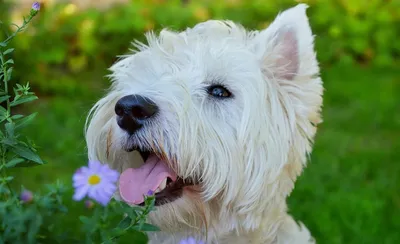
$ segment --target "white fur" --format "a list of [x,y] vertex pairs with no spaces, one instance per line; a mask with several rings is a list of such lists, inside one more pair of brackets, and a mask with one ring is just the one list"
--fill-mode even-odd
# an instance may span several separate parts
[[[287,213],[286,199],[294,187],[294,182],[304,167],[311,150],[317,124],[321,122],[320,115],[323,89],[313,45],[313,38],[306,14],[306,5],[300,4],[281,13],[266,30],[249,32],[233,22],[210,20],[178,33],[164,29],[158,36],[152,33],[147,34],[148,45],[135,43],[136,51],[124,57],[111,67],[112,86],[106,96],[97,102],[89,115],[86,132],[89,159],[102,161],[121,171],[129,167],[136,167],[142,163],[136,152],[127,153],[123,148],[132,143],[144,146],[151,146],[165,152],[174,170],[182,177],[193,177],[203,182],[197,188],[198,192],[191,190],[184,191],[183,197],[171,203],[161,206],[150,216],[151,222],[160,227],[162,232],[150,234],[150,243],[177,243],[180,239],[191,235],[203,239],[207,238],[207,243],[274,243],[278,244],[297,243],[314,243],[305,225],[298,225]],[[139,94],[155,101],[160,108],[160,114],[155,120],[130,138],[117,126],[114,111],[115,102],[120,98],[132,94]],[[225,85],[233,94],[233,99],[215,100],[205,92],[205,87],[215,82]]]

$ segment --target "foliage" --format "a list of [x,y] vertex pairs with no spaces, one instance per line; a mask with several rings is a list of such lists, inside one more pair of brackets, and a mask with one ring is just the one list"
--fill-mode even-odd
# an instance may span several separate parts
[[58,181],[56,184],[48,185],[45,193],[33,193],[23,187],[19,195],[10,185],[15,177],[8,172],[14,168],[38,166],[44,164],[32,140],[24,136],[22,129],[35,119],[36,113],[25,116],[15,112],[16,107],[33,101],[38,98],[30,89],[29,82],[25,85],[15,84],[11,92],[10,82],[12,76],[14,60],[10,58],[15,49],[7,47],[17,34],[25,30],[30,21],[37,15],[40,5],[35,3],[28,17],[24,18],[22,26],[16,26],[16,31],[7,36],[5,40],[0,43],[0,83],[0,103],[0,121],[1,125],[0,136],[0,209],[0,243],[35,243],[44,241],[50,243],[115,243],[119,238],[127,233],[136,233],[141,234],[146,231],[158,231],[157,227],[146,223],[147,216],[154,208],[154,196],[145,197],[144,207],[132,207],[124,203],[113,201],[106,206],[96,205],[88,199],[87,208],[94,208],[93,216],[79,216],[83,226],[79,236],[71,235],[76,227],[71,225],[69,229],[62,225],[63,221],[68,212],[68,208],[64,203],[63,199],[68,188]]
[[339,63],[351,64],[356,63],[385,67],[399,65],[400,43],[397,39],[400,34],[400,1],[372,0],[366,2],[362,0],[354,0],[350,1],[338,0],[319,1],[315,0],[301,1],[288,0],[270,1],[263,0],[199,1],[185,1],[178,0],[164,1],[132,0],[129,4],[115,5],[108,10],[88,9],[78,9],[74,4],[64,4],[48,5],[29,31],[16,42],[17,50],[15,54],[21,61],[21,68],[17,78],[24,79],[34,77],[33,83],[44,93],[68,94],[83,93],[86,87],[82,86],[83,81],[71,80],[70,76],[84,71],[104,69],[112,64],[117,56],[128,52],[132,40],[136,39],[143,40],[143,33],[154,28],[157,32],[163,27],[169,27],[175,30],[181,30],[196,23],[210,18],[234,20],[249,28],[265,28],[273,19],[277,13],[300,2],[305,2],[310,5],[308,12],[313,29],[317,36],[316,43],[318,58],[324,65]]

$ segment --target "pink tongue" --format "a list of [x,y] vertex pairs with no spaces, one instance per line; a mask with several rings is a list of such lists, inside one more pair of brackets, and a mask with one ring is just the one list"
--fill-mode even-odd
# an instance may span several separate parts
[[177,175],[166,165],[167,164],[155,155],[153,153],[140,168],[133,169],[133,168],[126,169],[120,176],[119,183],[119,188],[120,194],[123,200],[128,203],[133,204],[139,204],[144,201],[144,197],[150,190],[154,192],[165,178],[169,177],[172,181],[176,181]]

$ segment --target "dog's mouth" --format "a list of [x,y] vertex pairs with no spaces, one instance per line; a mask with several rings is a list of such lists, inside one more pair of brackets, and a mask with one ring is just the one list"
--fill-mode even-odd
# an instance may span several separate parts
[[155,205],[158,206],[171,202],[181,197],[185,187],[195,185],[194,179],[184,179],[178,176],[169,166],[163,156],[158,156],[164,154],[148,150],[143,150],[138,148],[134,148],[127,151],[138,151],[140,154],[144,162],[142,166],[138,168],[129,168],[122,172],[119,182],[119,189],[122,199],[129,204],[142,205],[144,204],[144,195],[155,194]]

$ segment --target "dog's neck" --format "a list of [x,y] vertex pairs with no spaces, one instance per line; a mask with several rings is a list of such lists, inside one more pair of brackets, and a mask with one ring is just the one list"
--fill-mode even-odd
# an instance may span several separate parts
[[[202,239],[208,243],[231,243],[269,243],[273,244],[278,243],[277,240],[281,227],[284,223],[287,216],[285,203],[279,204],[273,208],[267,209],[259,215],[260,223],[250,228],[251,224],[246,222],[251,221],[244,216],[239,216],[230,212],[225,209],[223,213],[217,216],[212,213],[211,209],[215,209],[218,203],[211,200],[204,209],[206,214],[205,219],[199,217],[195,219],[191,216],[180,216],[188,222],[184,224],[175,223],[171,226],[164,228],[162,232],[150,234],[150,244],[154,243],[179,243],[179,240],[192,236]],[[156,224],[158,221],[157,214],[155,211],[152,219]]]
[[[294,244],[292,243],[301,244],[315,244],[315,243],[308,230],[301,222],[299,226],[292,217],[284,213],[278,216],[277,222],[271,221],[267,221],[261,225],[256,229],[250,231],[238,230],[232,230],[228,231],[223,229],[224,226],[209,228],[207,234],[207,240],[202,239],[208,244]],[[161,232],[151,233],[149,236],[149,244],[177,244],[181,240],[187,238],[190,231],[182,229],[178,232],[173,233],[169,232]],[[189,236],[198,237],[195,233]]]

